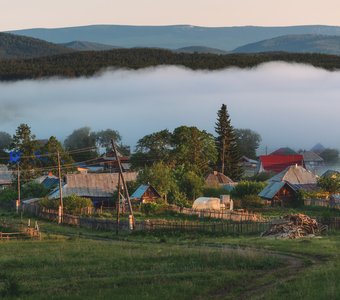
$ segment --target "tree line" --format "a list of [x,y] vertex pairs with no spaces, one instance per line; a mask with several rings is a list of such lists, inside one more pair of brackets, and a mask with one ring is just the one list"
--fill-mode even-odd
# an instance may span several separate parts
[[169,50],[146,48],[134,48],[132,49],[116,49],[108,51],[98,51],[80,52],[23,60],[6,60],[0,61],[0,80],[5,81],[16,80],[33,79],[56,76],[71,78],[92,76],[96,73],[105,68],[112,67],[120,68],[137,69],[163,65],[173,65],[184,66],[194,70],[202,69],[205,70],[216,70],[231,67],[249,68],[254,67],[262,63],[274,61],[281,61],[308,64],[329,70],[335,70],[340,68],[340,56],[321,54],[297,53],[283,53],[235,54],[222,55],[205,53],[177,53]]
[[[102,151],[111,152],[111,138],[118,146],[119,152],[124,155],[131,155],[131,166],[133,170],[139,171],[138,183],[152,183],[162,195],[166,199],[182,204],[188,199],[193,199],[201,194],[204,186],[204,177],[213,170],[218,170],[234,180],[239,180],[242,175],[242,170],[239,164],[240,156],[247,155],[255,159],[261,138],[259,134],[249,129],[233,129],[226,105],[222,105],[218,112],[215,126],[216,136],[192,126],[180,126],[171,131],[166,129],[146,135],[138,140],[134,153],[130,154],[130,148],[122,143],[122,138],[118,131],[112,129],[108,129],[95,132],[88,127],[76,128],[62,143],[52,136],[47,141],[37,140],[30,127],[26,124],[19,125],[13,137],[6,132],[0,132],[0,147],[2,163],[7,163],[11,160],[9,166],[15,171],[19,164],[23,184],[50,170],[57,174],[58,159],[56,153],[60,154],[63,173],[75,171],[75,162],[86,162],[91,165],[91,160],[96,159]],[[20,159],[10,157],[10,153],[19,155]]]

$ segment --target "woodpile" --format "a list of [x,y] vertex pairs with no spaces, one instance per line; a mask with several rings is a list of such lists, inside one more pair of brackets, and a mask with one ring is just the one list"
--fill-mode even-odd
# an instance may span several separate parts
[[320,224],[314,219],[311,218],[306,215],[302,214],[291,214],[285,216],[281,219],[274,222],[268,230],[262,233],[262,237],[268,237],[288,239],[295,239],[308,236],[315,236],[320,235],[327,230],[327,226]]

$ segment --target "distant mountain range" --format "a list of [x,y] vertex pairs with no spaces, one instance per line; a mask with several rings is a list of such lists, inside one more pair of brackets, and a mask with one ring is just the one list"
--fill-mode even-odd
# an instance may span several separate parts
[[53,43],[69,43],[75,41],[82,41],[110,45],[120,48],[147,47],[170,49],[176,49],[195,46],[214,48],[224,51],[231,51],[244,45],[278,37],[288,35],[304,34],[329,35],[340,36],[340,27],[332,26],[321,26],[317,25],[305,26],[275,27],[257,27],[253,26],[237,27],[220,27],[214,28],[185,25],[165,26],[137,26],[103,25],[87,26],[50,29],[45,29],[41,28],[11,31],[12,33],[37,38]]
[[80,51],[105,51],[120,48],[148,48],[167,49],[181,53],[208,53],[222,55],[233,53],[287,52],[296,53],[318,53],[340,55],[340,27],[330,26],[304,26],[282,27],[232,27],[210,28],[190,26],[128,26],[106,25],[89,26],[51,29],[32,29],[12,31],[13,34],[5,33],[0,33],[0,59],[21,59],[55,55]]
[[73,42],[58,44],[61,46],[72,49],[76,51],[102,51],[111,50],[116,48],[118,48],[112,45],[109,45],[97,43],[84,41],[71,41]]
[[41,40],[29,37],[21,36],[14,35],[5,33],[0,33],[0,59],[18,59],[33,58],[45,56],[49,56],[74,52],[70,49],[59,45],[54,44]]
[[237,53],[250,53],[273,52],[280,52],[303,53],[318,53],[340,55],[340,36],[315,35],[309,34],[303,35],[288,35],[262,41],[245,45],[237,48],[232,52]]

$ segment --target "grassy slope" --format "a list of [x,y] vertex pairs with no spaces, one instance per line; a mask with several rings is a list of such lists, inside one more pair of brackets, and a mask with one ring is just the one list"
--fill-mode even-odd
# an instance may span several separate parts
[[[106,299],[114,297],[116,299],[175,299],[243,299],[336,299],[340,292],[338,281],[340,274],[340,260],[338,253],[340,238],[339,234],[327,236],[320,239],[309,239],[285,241],[241,236],[219,236],[179,234],[135,234],[116,237],[113,233],[86,230],[39,221],[40,226],[45,233],[43,241],[17,241],[0,243],[0,290],[5,291],[16,299]],[[9,213],[0,217],[13,220]],[[286,254],[285,258],[278,256],[273,252]]]

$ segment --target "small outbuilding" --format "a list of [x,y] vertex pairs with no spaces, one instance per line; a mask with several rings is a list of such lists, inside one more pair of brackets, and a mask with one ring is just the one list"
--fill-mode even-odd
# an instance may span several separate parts
[[141,203],[147,203],[156,202],[156,200],[162,198],[160,194],[158,192],[152,185],[148,184],[146,185],[140,185],[135,192],[131,195],[131,199],[137,201],[138,201]]
[[205,179],[205,185],[208,187],[216,188],[218,187],[222,187],[230,185],[235,185],[235,182],[227,176],[222,173],[215,171],[214,172],[207,175]]

